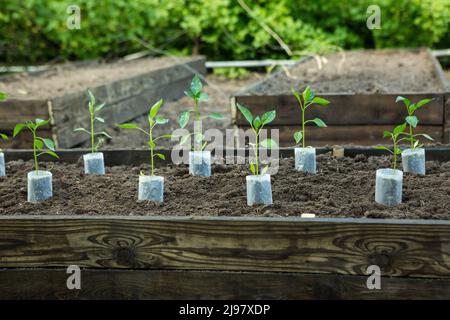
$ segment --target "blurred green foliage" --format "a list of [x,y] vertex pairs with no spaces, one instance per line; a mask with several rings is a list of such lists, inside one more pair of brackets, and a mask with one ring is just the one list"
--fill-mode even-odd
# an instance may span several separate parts
[[[134,39],[141,38],[151,46],[170,53],[179,54],[199,53],[207,55],[210,60],[274,58],[290,58],[274,38],[261,27],[262,21],[279,35],[297,57],[309,52],[320,53],[352,48],[416,47],[420,46],[439,47],[450,47],[450,0],[244,0],[252,11],[252,17],[242,8],[237,0],[81,0],[75,2],[71,0],[3,0],[0,10],[0,61],[8,63],[35,63],[65,59],[76,60],[116,57],[146,49]],[[367,7],[373,3],[381,7],[381,30],[370,30],[366,27]],[[67,28],[67,7],[76,3],[81,9],[81,30],[71,30]]]

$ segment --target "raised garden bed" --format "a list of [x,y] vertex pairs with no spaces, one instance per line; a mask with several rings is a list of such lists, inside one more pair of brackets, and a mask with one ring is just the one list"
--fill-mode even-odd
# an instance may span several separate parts
[[[406,177],[405,187],[413,198],[424,195],[419,202],[424,208],[422,217],[435,219],[411,219],[327,218],[336,216],[363,217],[365,212],[335,215],[328,212],[328,203],[316,211],[318,218],[306,219],[293,216],[285,217],[281,196],[284,191],[277,191],[276,174],[274,178],[274,205],[270,214],[265,206],[257,206],[249,211],[245,208],[244,191],[245,173],[221,164],[214,166],[211,180],[189,176],[185,167],[177,167],[177,175],[161,161],[157,163],[159,172],[185,187],[178,191],[176,182],[167,186],[168,197],[163,205],[144,204],[140,208],[136,203],[137,175],[148,158],[148,150],[118,150],[104,151],[108,174],[104,177],[84,177],[79,159],[86,151],[59,151],[62,164],[49,163],[45,166],[54,166],[55,198],[31,208],[24,205],[26,193],[18,187],[16,207],[22,207],[24,213],[3,205],[11,196],[10,183],[19,184],[18,177],[28,166],[30,151],[10,151],[6,153],[9,176],[1,180],[2,212],[0,219],[0,298],[201,298],[239,299],[250,298],[269,298],[277,299],[342,298],[387,299],[450,298],[450,223],[448,209],[450,202],[437,204],[435,209],[428,206],[438,196],[448,194],[450,150],[445,148],[427,149],[429,175],[425,177]],[[319,157],[317,179],[330,175],[333,167],[345,179],[349,177],[349,168],[356,168],[362,176],[361,181],[349,180],[346,185],[367,188],[363,172],[370,170],[374,179],[375,171],[368,164],[376,166],[387,160],[367,157],[384,154],[382,150],[364,149],[346,149],[343,154],[355,159],[330,156],[331,149],[318,149]],[[66,288],[67,266],[73,264],[82,267],[82,289],[70,291]],[[188,182],[196,179],[196,202],[201,197],[201,203],[176,206],[176,197],[170,192],[189,193]],[[379,265],[382,271],[381,290],[369,290],[366,285],[367,277],[366,270],[369,265]],[[224,193],[221,200],[204,198],[218,188],[223,191],[229,181],[225,180],[232,172],[242,188],[232,193]],[[383,210],[385,217],[405,218],[422,216],[411,207],[404,208],[403,216],[398,215],[399,208]],[[319,193],[328,191],[314,190],[304,199],[290,199],[300,207]],[[414,191],[428,176],[433,180],[443,182]],[[221,213],[213,208],[220,200],[234,211]],[[119,209],[104,205],[115,197],[123,204]],[[291,168],[291,175],[308,184],[307,177]],[[293,150],[283,148],[280,152],[283,158],[293,157]],[[111,184],[116,179],[122,186],[120,196]],[[76,198],[81,212],[70,204],[71,197]],[[65,198],[66,208],[58,204],[58,198]],[[94,209],[94,201],[101,203],[99,209]],[[415,199],[409,198],[404,204],[410,205]],[[75,176],[71,182],[63,175]],[[64,168],[72,170],[70,174],[62,172]],[[370,190],[365,197],[374,198]],[[280,168],[280,177],[287,174]],[[294,191],[301,195],[300,187]]]
[[[87,108],[88,98],[87,89],[91,90],[99,102],[107,103],[101,115],[109,123],[121,123],[135,118],[145,113],[150,103],[159,99],[172,100],[177,99],[183,96],[183,91],[189,84],[194,73],[206,74],[205,59],[201,57],[191,57],[187,58],[167,58],[143,59],[127,62],[119,62],[103,64],[95,63],[54,67],[49,70],[35,74],[23,74],[2,78],[0,82],[0,91],[7,92],[11,99],[0,103],[0,132],[12,132],[16,123],[37,119],[51,119],[51,124],[42,130],[43,136],[52,137],[59,148],[69,148],[79,145],[90,137],[80,133],[74,135],[73,130],[88,121]],[[18,139],[11,141],[9,147],[21,148],[30,146],[31,136],[23,135]]]
[[[450,138],[450,90],[439,62],[428,49],[416,50],[393,50],[349,52],[327,56],[328,63],[319,68],[314,58],[308,58],[289,68],[287,72],[281,71],[234,94],[233,101],[245,105],[259,114],[272,109],[277,109],[277,119],[269,125],[280,130],[280,141],[283,146],[291,146],[295,144],[293,134],[298,128],[301,116],[297,101],[291,93],[291,87],[300,88],[310,85],[316,93],[330,101],[330,106],[315,108],[307,112],[307,118],[319,117],[327,123],[328,128],[322,129],[312,126],[310,130],[312,139],[308,142],[314,145],[329,145],[344,144],[371,145],[382,142],[382,132],[404,121],[406,111],[403,106],[395,103],[397,95],[405,96],[416,102],[425,98],[435,98],[430,104],[418,112],[422,132],[427,133],[438,142],[448,143]],[[247,129],[247,123],[240,113],[233,110],[233,117],[238,128]]]

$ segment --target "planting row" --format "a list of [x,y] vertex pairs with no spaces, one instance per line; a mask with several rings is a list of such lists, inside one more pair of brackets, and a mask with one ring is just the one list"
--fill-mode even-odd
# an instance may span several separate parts
[[[399,204],[402,200],[402,192],[403,172],[397,169],[397,156],[402,155],[403,170],[413,174],[425,175],[425,151],[419,141],[420,136],[432,141],[431,136],[413,132],[419,121],[414,112],[432,100],[426,99],[413,103],[405,97],[397,97],[396,102],[402,102],[407,110],[405,122],[395,127],[392,132],[384,131],[383,136],[390,139],[393,145],[392,149],[382,146],[376,147],[389,151],[394,157],[392,168],[377,169],[376,176],[375,201],[388,206]],[[264,127],[275,119],[276,114],[274,110],[255,117],[245,106],[237,104],[238,109],[249,123],[255,135],[255,143],[251,144],[255,158],[249,162],[251,174],[246,177],[248,205],[259,204],[272,205],[272,193],[271,180],[267,165],[261,168],[260,153],[261,148],[278,148],[277,143],[272,139],[260,140],[260,134]],[[188,124],[192,114],[194,118],[194,132],[179,137],[180,145],[186,143],[193,136],[193,147],[189,154],[189,172],[194,176],[211,176],[211,151],[204,151],[207,142],[201,128],[201,121],[206,117],[201,115],[199,104],[208,100],[208,95],[202,91],[203,87],[199,77],[195,76],[185,94],[193,100],[194,108],[181,113],[178,119],[180,127],[185,128]],[[169,120],[157,115],[163,104],[162,98],[150,108],[148,115],[148,130],[130,123],[116,125],[120,128],[138,130],[148,137],[151,171],[149,176],[141,173],[139,180],[138,201],[148,201],[163,202],[164,192],[164,177],[154,175],[154,158],[158,157],[165,160],[165,155],[154,151],[159,139],[175,137],[170,134],[155,136],[153,131],[156,125],[165,125]],[[49,120],[37,119],[17,124],[14,129],[13,136],[17,136],[24,128],[30,130],[33,137],[33,150],[35,170],[28,173],[28,202],[42,202],[52,196],[52,172],[39,170],[38,157],[44,154],[59,158],[55,151],[55,144],[51,139],[39,137],[37,133],[39,128],[49,123]],[[306,146],[306,125],[310,123],[320,127],[327,127],[320,118],[305,119],[305,111],[313,105],[327,106],[330,102],[315,95],[311,88],[307,88],[301,93],[292,88],[292,93],[298,101],[302,116],[301,121],[301,129],[294,134],[294,139],[299,147],[295,148],[295,170],[316,174],[316,148]],[[106,104],[97,105],[94,95],[88,90],[90,98],[88,108],[90,115],[90,129],[78,128],[74,130],[91,135],[91,153],[84,155],[84,174],[105,174],[103,154],[97,150],[102,142],[102,137],[110,137],[106,131],[95,132],[95,122],[106,122],[98,114]],[[0,175],[5,176],[4,154],[0,153]],[[408,141],[411,147],[402,151],[399,147],[399,142]],[[217,120],[224,118],[221,114],[215,113],[205,116]],[[6,95],[0,92],[0,99],[6,99]],[[1,138],[8,139],[7,135],[1,134]]]

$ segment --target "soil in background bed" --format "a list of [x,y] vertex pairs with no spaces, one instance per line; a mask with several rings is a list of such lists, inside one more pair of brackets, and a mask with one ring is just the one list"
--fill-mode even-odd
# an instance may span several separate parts
[[308,84],[318,93],[418,93],[422,92],[431,93],[444,91],[438,78],[432,61],[427,51],[388,50],[376,51],[348,51],[325,56],[328,62],[319,67],[315,58],[296,65],[288,69],[289,73],[283,72],[249,90],[246,94],[286,94],[291,95],[291,87],[304,89]]
[[107,168],[107,176],[84,176],[81,162],[72,165],[48,163],[43,164],[43,168],[50,169],[53,173],[54,198],[39,204],[30,204],[26,202],[27,192],[26,172],[32,170],[33,162],[14,161],[7,164],[7,176],[0,179],[0,214],[7,215],[23,214],[114,215],[181,215],[204,216],[268,216],[273,217],[298,216],[302,213],[314,213],[319,217],[419,218],[424,219],[450,219],[450,162],[427,162],[427,175],[422,177],[405,174],[403,190],[404,203],[398,206],[389,208],[376,204],[374,198],[375,169],[389,167],[391,158],[385,157],[366,157],[360,154],[355,158],[334,158],[328,155],[319,155],[318,160],[318,175],[311,175],[295,172],[293,158],[281,159],[279,173],[272,176],[274,206],[247,207],[246,202],[246,190],[245,177],[248,173],[247,167],[242,165],[214,165],[212,178],[190,177],[187,166],[176,166],[157,169],[157,174],[165,177],[165,204],[156,204],[148,202],[137,202],[138,175],[141,170],[149,170],[147,165],[132,167],[124,166]]
[[176,60],[168,57],[163,57],[159,58],[145,58],[132,61],[119,61],[108,63],[94,62],[83,65],[69,63],[53,66],[41,73],[32,74],[28,73],[22,73],[10,76],[0,80],[0,91],[7,92],[11,98],[26,99],[44,99],[86,90],[88,88],[103,85],[113,81],[129,78],[180,63],[186,63],[196,58],[194,57],[177,57]]

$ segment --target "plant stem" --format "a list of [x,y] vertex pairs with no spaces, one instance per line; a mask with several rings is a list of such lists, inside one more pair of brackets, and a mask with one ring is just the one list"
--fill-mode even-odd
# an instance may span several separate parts
[[259,175],[259,142],[259,132],[256,132],[255,150],[255,158],[256,162],[255,169],[256,175]]
[[152,127],[150,127],[149,136],[150,147],[151,157],[151,176],[155,175],[154,174],[154,148],[152,147],[153,143],[152,131]]
[[302,108],[302,145],[304,149],[305,147],[305,110],[306,109]]
[[[200,125],[200,117],[199,108],[199,104],[198,100],[195,100],[195,112],[196,116],[195,117],[195,121],[197,133],[194,131],[195,136],[197,135],[198,134],[201,134]],[[202,146],[201,148],[202,143],[200,141],[200,148],[199,150],[195,150],[195,145],[199,143],[197,143],[197,139],[196,137],[194,139],[194,151],[201,151]]]
[[37,157],[36,142],[36,131],[34,130],[32,130],[33,136],[33,152],[35,164],[36,175],[38,175],[39,170],[38,169],[38,161]]
[[394,155],[393,166],[393,170],[396,170],[397,154],[396,149],[397,151],[396,143],[396,139],[393,139],[393,147]]
[[92,111],[91,114],[91,152],[94,153],[95,151],[95,145],[94,147],[95,141],[95,136],[94,125],[95,115]]
[[411,149],[414,150],[413,136],[413,132],[412,127],[413,126],[409,125],[410,136],[411,142],[410,140],[411,145]]

